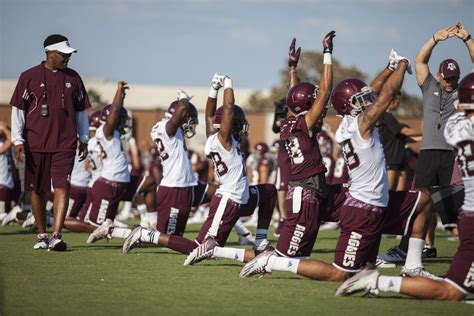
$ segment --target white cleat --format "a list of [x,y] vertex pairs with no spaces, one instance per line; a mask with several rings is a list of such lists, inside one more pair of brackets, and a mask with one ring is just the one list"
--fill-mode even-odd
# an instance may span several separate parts
[[132,249],[138,246],[141,242],[140,240],[141,236],[141,232],[143,228],[140,226],[136,226],[131,232],[124,241],[122,248],[122,253],[127,253]]
[[37,237],[37,241],[33,248],[36,250],[41,249],[48,249],[49,243],[49,238],[48,234],[38,234]]
[[123,228],[128,228],[128,225],[119,220],[120,219],[115,218],[114,221],[114,227]]
[[424,267],[418,267],[413,269],[409,269],[404,266],[403,266],[401,271],[400,276],[405,277],[424,277],[432,280],[441,281],[444,279],[442,278],[437,276],[425,270]]
[[360,292],[364,292],[364,296],[368,294],[378,295],[377,282],[379,275],[378,270],[371,267],[367,267],[362,270],[341,284],[335,293],[335,296],[346,296],[354,294]]
[[276,256],[274,251],[266,251],[255,257],[255,258],[244,265],[239,274],[239,278],[243,278],[258,274],[260,275],[271,274],[272,272],[268,265],[269,260],[271,256]]
[[26,220],[23,222],[22,227],[25,228],[33,226],[35,223],[35,218],[32,213],[29,213],[27,216]]
[[17,205],[13,208],[11,210],[5,217],[2,222],[2,226],[5,226],[10,223],[16,221],[16,215],[22,211],[21,207]]
[[184,265],[192,265],[204,260],[207,259],[213,258],[214,251],[214,247],[219,246],[216,240],[212,237],[208,237],[203,243],[196,248],[189,254],[185,260]]
[[112,220],[108,219],[103,223],[90,234],[86,242],[89,244],[94,243],[99,240],[107,238],[107,240],[111,239],[111,230],[112,230],[114,226],[111,221]]

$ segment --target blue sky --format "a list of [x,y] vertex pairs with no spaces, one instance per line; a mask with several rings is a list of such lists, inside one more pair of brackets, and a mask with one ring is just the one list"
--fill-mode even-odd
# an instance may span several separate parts
[[[44,56],[42,44],[46,36],[54,32],[68,36],[71,46],[79,50],[73,57],[69,65],[83,76],[97,76],[112,80],[126,79],[130,84],[193,85],[206,87],[215,71],[233,76],[234,87],[266,89],[279,82],[279,71],[285,63],[289,41],[296,36],[299,45],[308,50],[321,50],[321,38],[331,29],[336,30],[334,56],[347,66],[354,65],[372,77],[385,65],[390,48],[394,48],[401,54],[413,59],[421,45],[438,29],[462,20],[468,30],[474,33],[474,1],[466,0],[323,0],[184,0],[180,1],[124,0],[0,0],[0,79],[17,79],[20,72],[40,62]],[[438,44],[431,58],[431,69],[435,72],[441,60],[450,57],[458,60],[463,75],[473,67],[464,44],[456,38]],[[412,94],[421,95],[413,76],[405,80],[405,89]]]

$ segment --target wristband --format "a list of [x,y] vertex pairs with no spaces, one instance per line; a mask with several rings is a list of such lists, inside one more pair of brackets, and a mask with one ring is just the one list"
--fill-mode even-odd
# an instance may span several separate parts
[[295,73],[298,71],[294,68],[291,68],[289,72],[290,74]]
[[467,34],[469,35],[464,39],[463,38],[463,42],[466,42],[471,39],[471,34]]
[[330,53],[324,53],[323,58],[323,64],[332,64],[332,60],[331,55]]
[[432,38],[435,43],[435,45],[438,44],[438,40],[437,42],[433,34]]
[[233,88],[232,83],[232,79],[228,77],[226,77],[224,81],[224,89],[230,88],[231,89]]
[[209,98],[217,99],[218,91],[219,90],[216,90],[212,87],[211,86],[209,93]]

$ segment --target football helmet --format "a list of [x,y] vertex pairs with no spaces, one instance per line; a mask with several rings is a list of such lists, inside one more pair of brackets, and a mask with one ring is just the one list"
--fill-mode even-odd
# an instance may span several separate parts
[[91,131],[95,131],[101,124],[101,119],[100,121],[101,115],[101,110],[98,110],[94,112],[89,116],[89,130]]
[[[188,111],[188,115],[181,127],[183,129],[185,137],[189,138],[193,137],[196,133],[196,127],[199,123],[198,119],[198,115],[197,108],[190,102],[189,101]],[[168,108],[167,113],[170,117],[171,116],[175,113],[179,103],[179,101],[177,100],[171,103]]]
[[474,110],[474,73],[469,73],[471,74],[466,75],[460,82],[458,86],[458,97],[459,103],[458,107],[461,109],[466,110]]
[[299,114],[310,110],[319,92],[319,87],[311,83],[307,82],[300,82],[293,86],[289,91],[286,98],[287,105],[291,109],[294,114]]
[[[238,141],[242,140],[243,138],[247,136],[249,124],[248,124],[244,110],[238,105],[234,105],[233,110],[234,117],[233,118],[232,136]],[[224,113],[224,108],[222,106],[217,109],[213,119],[213,127],[216,129],[220,129]]]
[[[132,122],[132,118],[128,113],[128,112],[125,108],[121,107],[120,109],[119,118],[119,122],[117,126],[116,125],[116,130],[118,130],[121,135],[131,134],[133,124]],[[110,115],[112,106],[110,103],[103,108],[102,107],[100,119],[101,124],[104,124],[108,116]]]
[[366,108],[369,105],[375,101],[376,95],[372,88],[363,81],[355,78],[350,78],[339,82],[333,90],[331,96],[331,102],[338,115],[342,116],[347,115],[356,116]]

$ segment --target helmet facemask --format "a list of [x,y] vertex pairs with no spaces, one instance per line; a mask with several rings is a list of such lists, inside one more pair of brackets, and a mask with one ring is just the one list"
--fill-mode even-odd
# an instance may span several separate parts
[[349,102],[352,108],[353,108],[350,113],[351,116],[356,116],[363,111],[376,100],[377,95],[376,94],[370,86],[366,86],[361,89],[361,91],[355,94],[350,98]]
[[188,117],[186,122],[184,124],[183,122],[182,128],[184,132],[184,136],[187,138],[192,138],[196,133],[196,127],[198,123],[198,119],[193,117]]

